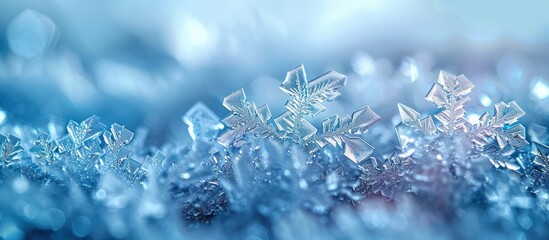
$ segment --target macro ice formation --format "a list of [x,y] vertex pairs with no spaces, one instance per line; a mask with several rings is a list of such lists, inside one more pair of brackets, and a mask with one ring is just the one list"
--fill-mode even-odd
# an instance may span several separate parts
[[36,236],[55,238],[126,238],[149,239],[162,233],[171,238],[194,237],[229,239],[252,237],[263,239],[280,239],[310,237],[321,239],[374,237],[387,238],[471,238],[479,236],[494,238],[502,235],[542,238],[547,235],[549,167],[546,126],[534,125],[535,133],[526,134],[525,129],[518,121],[525,113],[515,102],[496,103],[494,113],[482,115],[476,124],[469,123],[466,110],[474,85],[465,77],[442,72],[425,98],[440,110],[433,118],[403,104],[396,105],[402,121],[395,127],[389,123],[365,136],[397,130],[389,140],[371,137],[384,143],[383,152],[375,152],[360,136],[381,118],[367,106],[349,115],[335,115],[324,120],[318,129],[309,121],[325,109],[322,102],[334,100],[340,94],[338,89],[345,85],[346,77],[332,71],[311,81],[307,80],[304,70],[301,66],[288,72],[280,88],[292,98],[285,105],[285,112],[273,118],[267,105],[258,107],[247,99],[242,89],[227,96],[222,103],[231,113],[222,120],[201,101],[190,108],[182,118],[187,125],[191,142],[166,141],[159,146],[147,146],[147,129],[140,128],[134,133],[119,123],[105,125],[94,115],[80,122],[70,121],[63,129],[52,124],[44,129],[8,121],[1,124],[0,147],[1,151],[0,194],[16,199],[0,198],[0,236],[6,239]]
[[219,137],[220,143],[226,146],[241,145],[248,133],[252,134],[257,137],[272,137],[293,142],[313,153],[329,144],[344,148],[345,156],[355,162],[361,162],[373,153],[373,147],[356,135],[366,132],[369,127],[381,118],[368,107],[355,111],[352,116],[346,115],[341,117],[335,115],[323,121],[321,133],[305,117],[314,117],[326,109],[321,103],[331,101],[341,94],[337,90],[346,84],[346,76],[332,71],[308,82],[304,67],[302,65],[288,72],[280,87],[282,91],[293,98],[285,104],[286,111],[274,119],[275,128],[269,122],[272,115],[267,105],[256,107],[255,103],[248,103],[242,89],[227,96],[222,104],[232,113],[222,120],[230,128]]

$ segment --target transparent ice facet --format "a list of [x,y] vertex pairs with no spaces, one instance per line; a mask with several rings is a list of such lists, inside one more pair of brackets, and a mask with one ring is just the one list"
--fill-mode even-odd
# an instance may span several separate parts
[[470,133],[472,137],[472,141],[479,147],[483,147],[489,143],[491,139],[495,139],[502,150],[505,147],[509,144],[515,148],[520,148],[527,145],[525,129],[521,124],[517,123],[517,120],[521,117],[525,115],[525,112],[513,101],[507,104],[502,102],[495,104],[495,115],[493,116],[487,112],[480,117],[478,124],[474,126],[473,130]]
[[188,131],[193,141],[198,139],[202,141],[208,142],[217,137],[218,132],[224,128],[224,125],[220,121],[219,117],[210,109],[202,102],[197,102],[191,109],[186,112],[182,119],[188,126]]
[[398,107],[402,123],[407,126],[414,128],[422,132],[422,133],[430,135],[436,133],[436,127],[431,117],[431,116],[426,117],[420,120],[420,114],[412,108],[398,102]]
[[464,129],[467,124],[467,120],[464,118],[465,114],[464,106],[470,101],[470,98],[464,95],[470,93],[474,86],[466,77],[462,75],[456,76],[443,71],[441,71],[438,80],[432,87],[426,96],[426,100],[432,102],[439,108],[443,108],[443,110],[434,116],[442,123],[440,130],[444,132],[452,132],[458,129]]
[[56,140],[56,144],[57,144],[61,153],[69,152],[82,159],[92,156],[96,156],[102,153],[101,142],[99,137],[103,132],[105,128],[104,124],[100,122],[97,116],[93,115],[79,124],[71,120],[66,127],[69,134]]
[[153,156],[147,156],[143,164],[147,171],[148,172],[153,171],[157,171],[157,173],[160,169],[164,169],[168,167],[169,166],[164,166],[164,160],[166,159],[166,155],[164,155],[161,151],[157,150]]
[[531,151],[536,157],[534,161],[535,163],[548,169],[549,171],[549,147],[543,144],[535,142],[533,142]]
[[271,115],[268,107],[265,105],[259,108],[256,107],[255,103],[247,103],[244,91],[245,90],[241,89],[233,93],[226,97],[223,102],[224,107],[231,111],[231,114],[223,119],[222,121],[228,128],[218,139],[219,143],[227,147],[234,146],[240,146],[245,142],[244,138],[247,133],[252,133],[256,136],[261,137],[267,137],[274,134],[274,128],[267,123]]
[[288,72],[286,77],[281,86],[282,91],[294,98],[286,103],[285,107],[288,110],[274,119],[278,130],[284,135],[295,141],[300,142],[306,141],[316,130],[312,130],[313,126],[303,121],[305,116],[309,116],[313,117],[325,110],[325,107],[321,104],[325,101],[330,101],[340,95],[338,89],[346,84],[346,76],[332,71],[325,74],[309,82],[308,82],[303,65],[302,65]]
[[518,105],[515,101],[513,101],[506,104],[503,102],[496,103],[494,107],[495,107],[495,117],[494,121],[498,124],[511,124],[517,121],[518,119],[526,114]]
[[12,135],[7,136],[7,137],[1,134],[0,135],[0,166],[5,167],[10,165],[19,160],[19,154],[24,150],[22,146],[21,145],[21,140],[18,138]]
[[32,144],[29,150],[29,152],[31,152],[35,158],[44,163],[49,165],[53,163],[54,159],[54,152],[57,148],[57,145],[55,143],[48,134],[42,131],[39,131],[39,134]]
[[356,163],[358,163],[364,160],[372,154],[374,150],[374,147],[373,147],[362,139],[358,137],[352,137],[346,136],[342,138],[345,147],[344,148],[344,155],[351,160]]
[[293,98],[285,103],[286,111],[273,119],[274,127],[267,122],[271,119],[271,113],[266,105],[257,108],[255,104],[246,102],[244,91],[240,90],[231,94],[224,99],[223,104],[232,113],[221,121],[229,128],[218,139],[219,143],[225,146],[234,146],[239,147],[244,144],[246,135],[250,134],[257,137],[273,137],[280,140],[295,143],[310,152],[315,152],[329,144],[343,148],[346,156],[355,162],[360,162],[370,155],[373,149],[370,145],[353,135],[363,133],[380,118],[368,107],[355,111],[352,115],[336,116],[326,119],[322,124],[322,133],[305,118],[314,117],[325,110],[323,102],[332,100],[339,96],[339,88],[346,84],[346,76],[336,72],[331,71],[311,81],[307,80],[306,73],[302,65],[288,72],[280,87],[282,91]]
[[111,125],[110,131],[105,131],[103,134],[103,139],[107,145],[105,159],[109,165],[115,169],[120,170],[125,168],[129,174],[133,174],[135,172],[127,169],[133,170],[136,164],[132,163],[133,159],[129,158],[131,153],[131,151],[125,146],[130,143],[132,139],[134,134],[123,126],[117,123]]
[[344,148],[344,155],[356,163],[360,162],[367,158],[373,151],[373,147],[360,138],[352,136],[354,134],[363,134],[369,127],[380,119],[380,117],[368,107],[364,108],[356,111],[350,116],[347,115],[342,117],[335,115],[325,120],[322,124],[322,133],[321,133],[313,138],[314,145],[310,147],[310,151],[314,152],[317,151],[328,143],[332,145]]
[[7,28],[7,39],[11,51],[20,56],[27,59],[35,59],[41,56],[55,43],[56,33],[56,26],[50,18],[36,11],[27,9],[16,16],[9,24]]
[[402,123],[409,126],[415,126],[420,117],[420,115],[418,112],[411,108],[403,104],[399,103],[398,104],[398,108],[400,115]]

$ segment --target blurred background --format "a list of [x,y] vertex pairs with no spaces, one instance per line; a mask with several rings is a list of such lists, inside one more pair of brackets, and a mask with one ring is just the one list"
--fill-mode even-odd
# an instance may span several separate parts
[[202,101],[221,117],[229,113],[221,105],[223,97],[243,87],[249,99],[260,105],[268,103],[275,117],[282,112],[286,97],[278,88],[287,71],[303,63],[310,80],[332,69],[349,76],[341,97],[328,104],[328,110],[319,119],[335,113],[349,113],[368,104],[390,124],[398,112],[395,104],[402,102],[424,112],[437,112],[432,104],[423,99],[440,70],[466,75],[477,87],[471,95],[472,101],[467,110],[475,116],[490,110],[495,102],[515,100],[527,113],[523,123],[547,125],[549,110],[549,1],[533,0],[525,2],[507,0],[461,1],[425,0],[388,1],[380,0],[346,1],[285,1],[269,2],[245,0],[227,1],[176,1],[122,0],[115,1],[25,0],[0,0],[0,124],[10,119],[34,124],[51,115],[67,120],[81,121],[91,114],[97,114],[106,122],[119,122],[131,129],[147,125],[160,136],[182,125],[181,116],[198,101]]

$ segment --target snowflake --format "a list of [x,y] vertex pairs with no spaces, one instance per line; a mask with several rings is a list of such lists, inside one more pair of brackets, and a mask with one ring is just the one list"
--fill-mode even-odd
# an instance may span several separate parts
[[534,176],[536,182],[542,184],[549,184],[549,147],[541,143],[533,142],[532,145],[531,153],[535,156],[534,160],[535,168],[533,169],[531,174]]
[[[435,116],[442,124],[437,128],[430,116],[424,118],[420,118],[420,114],[412,108],[400,103],[398,105],[400,115],[402,122],[397,128],[398,135],[402,146],[404,147],[410,142],[414,141],[411,136],[417,131],[429,135],[433,135],[438,131],[443,133],[454,134],[465,133],[475,146],[481,150],[489,145],[494,139],[501,150],[504,149],[508,144],[515,148],[525,147],[528,143],[525,138],[525,128],[516,121],[526,113],[513,101],[507,104],[503,102],[495,104],[495,112],[493,117],[489,112],[481,116],[478,123],[474,125],[469,122],[465,117],[464,105],[471,100],[466,94],[470,93],[474,86],[465,76],[461,75],[457,76],[441,71],[437,82],[435,82],[426,97],[427,100],[434,103],[438,108],[444,109]],[[401,125],[409,127],[415,130],[411,132]]]
[[227,147],[232,146],[238,147],[244,145],[246,135],[250,134],[256,137],[271,137],[285,141],[293,142],[313,153],[329,144],[344,148],[344,155],[355,162],[359,162],[367,158],[373,152],[373,147],[355,135],[364,133],[373,124],[381,118],[368,107],[364,108],[353,113],[352,116],[346,115],[342,117],[335,115],[325,120],[322,124],[322,130],[321,134],[305,117],[314,117],[325,110],[322,102],[331,101],[341,94],[337,90],[346,84],[346,76],[332,71],[308,82],[303,65],[288,72],[280,88],[285,93],[293,98],[285,104],[286,111],[274,119],[276,130],[269,122],[272,116],[267,104],[257,108],[254,102],[250,103],[246,101],[243,89],[233,93],[225,98],[223,104],[232,113],[221,121],[229,128],[218,139],[219,143]]
[[379,160],[372,157],[368,163],[362,166],[363,168],[361,178],[366,184],[366,193],[375,194],[379,194],[390,199],[395,199],[400,191],[404,187],[400,186],[411,175],[410,170],[413,166],[414,163],[412,159],[407,157],[402,157],[394,152],[386,159]]
[[10,135],[7,137],[1,134],[0,135],[0,149],[1,153],[0,158],[0,166],[5,167],[12,165],[15,162],[19,160],[19,154],[24,150],[22,146],[21,145],[21,140],[18,138],[12,135]]
[[78,160],[82,161],[91,157],[100,155],[102,153],[101,144],[99,137],[103,132],[105,128],[104,124],[100,122],[97,116],[93,115],[79,124],[71,120],[67,126],[68,134],[56,140],[56,144],[58,145],[58,151],[61,153],[68,153],[72,156],[76,157]]
[[464,117],[465,113],[464,106],[471,100],[466,94],[470,93],[474,86],[464,75],[455,76],[441,70],[438,80],[432,87],[425,98],[429,101],[433,103],[439,108],[443,108],[443,110],[434,116],[443,124],[438,128],[443,132],[452,132],[459,128],[464,128],[467,122],[467,121]]
[[103,136],[104,141],[107,145],[104,157],[105,163],[112,169],[119,172],[126,172],[130,178],[133,178],[137,173],[141,167],[141,163],[130,157],[131,151],[126,147],[131,141],[134,135],[134,133],[128,130],[123,126],[117,123],[111,125],[110,131],[104,131]]
[[33,155],[36,159],[47,165],[53,164],[55,160],[55,153],[57,146],[48,134],[40,130],[37,138],[33,142],[29,150]]

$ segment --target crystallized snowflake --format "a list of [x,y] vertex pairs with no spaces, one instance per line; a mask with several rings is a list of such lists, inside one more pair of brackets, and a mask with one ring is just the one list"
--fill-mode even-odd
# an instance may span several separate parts
[[380,195],[393,200],[403,189],[402,185],[406,178],[412,176],[410,170],[413,166],[414,162],[410,157],[401,157],[396,153],[392,153],[388,158],[379,160],[373,157],[367,163],[363,165],[363,169],[361,177],[365,187],[363,190],[366,194],[371,194]]
[[[493,186],[485,186],[487,176],[498,179],[504,179],[508,174],[498,172],[497,169],[504,169],[523,174],[522,165],[514,156],[520,153],[519,149],[528,144],[525,138],[525,128],[516,121],[525,114],[515,102],[496,104],[494,114],[485,113],[475,125],[467,121],[465,107],[470,100],[467,95],[475,86],[463,75],[457,76],[441,71],[438,80],[432,87],[426,96],[427,100],[434,103],[441,111],[433,116],[441,123],[437,126],[431,116],[422,117],[417,111],[403,104],[397,104],[402,121],[396,128],[398,137],[403,151],[400,155],[410,158],[412,168],[407,172],[401,171],[411,165],[399,163],[397,168],[390,168],[381,174],[377,174],[376,167],[368,167],[365,172],[374,186],[383,190],[389,188],[380,183],[391,186],[395,185],[393,179],[405,180],[404,190],[422,196],[422,202],[429,203],[443,202],[445,206],[440,209],[451,209],[462,204],[468,204],[479,191],[491,191]],[[441,195],[448,199],[441,201],[428,196]],[[394,178],[403,172],[407,176]]]
[[534,163],[536,165],[531,174],[534,176],[536,184],[542,184],[547,186],[549,183],[549,147],[541,143],[533,142],[531,152],[535,156]]
[[54,140],[50,136],[50,135],[40,130],[37,137],[33,142],[29,150],[32,153],[33,157],[43,164],[50,165],[54,163],[56,159],[55,154],[56,149],[57,151],[57,146]]
[[[493,117],[490,113],[486,113],[481,116],[477,124],[471,124],[465,117],[465,113],[464,106],[471,100],[466,94],[470,93],[474,86],[464,75],[457,76],[441,71],[437,82],[433,84],[431,89],[426,96],[427,100],[434,103],[438,108],[442,108],[442,111],[436,114],[435,118],[439,120],[442,125],[436,127],[431,117],[420,118],[420,114],[413,109],[399,102],[398,106],[403,125],[410,128],[414,129],[414,132],[420,132],[430,136],[438,132],[452,134],[465,133],[466,135],[477,148],[482,150],[495,141],[501,150],[509,145],[515,148],[525,147],[528,143],[525,138],[525,128],[516,121],[526,113],[513,101],[508,103],[500,102],[495,105],[495,111]],[[403,147],[412,140],[410,134],[402,125],[397,127],[400,142]]]
[[286,111],[274,119],[275,128],[269,121],[272,115],[267,105],[256,107],[255,103],[246,101],[244,90],[240,90],[231,94],[224,99],[223,105],[232,113],[221,121],[229,128],[218,139],[219,143],[227,147],[231,146],[240,147],[246,142],[246,136],[250,134],[256,137],[271,137],[285,141],[296,143],[310,153],[314,153],[329,144],[343,148],[345,156],[355,162],[359,162],[367,158],[373,151],[373,147],[355,135],[365,133],[369,127],[381,118],[368,107],[359,110],[350,115],[341,116],[335,115],[323,121],[320,133],[305,117],[314,117],[326,109],[321,103],[331,101],[341,94],[337,90],[346,84],[346,76],[332,71],[308,82],[303,65],[288,72],[280,88],[283,92],[292,97],[285,105]]
[[0,167],[5,167],[9,166],[15,162],[19,160],[19,154],[24,150],[22,146],[21,145],[21,140],[18,138],[12,135],[10,135],[7,137],[1,134],[0,135]]

